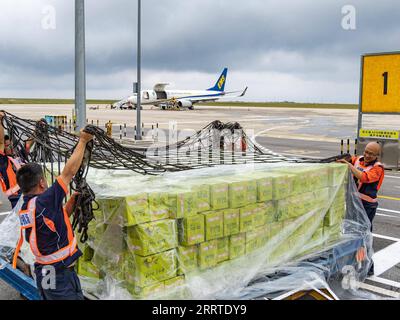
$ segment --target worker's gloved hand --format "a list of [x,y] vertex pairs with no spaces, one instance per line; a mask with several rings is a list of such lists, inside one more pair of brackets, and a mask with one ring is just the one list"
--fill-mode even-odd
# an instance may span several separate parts
[[338,163],[349,164],[349,162],[347,160],[343,159],[339,159],[335,161]]
[[94,136],[86,131],[85,129],[81,129],[80,132],[80,140],[86,143],[87,143],[92,140]]

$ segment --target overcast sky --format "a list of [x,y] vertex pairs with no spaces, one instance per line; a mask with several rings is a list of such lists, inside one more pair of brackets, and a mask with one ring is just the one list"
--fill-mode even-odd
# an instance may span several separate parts
[[[184,89],[203,89],[213,86],[219,74],[225,66],[229,68],[226,91],[237,90],[249,85],[249,91],[245,100],[260,101],[336,102],[358,103],[360,55],[369,52],[395,51],[400,50],[399,0],[323,0],[143,0],[143,88],[152,88],[156,82],[168,82],[172,84],[171,88]],[[0,97],[37,97],[74,98],[74,0],[0,0]],[[130,95],[132,82],[136,80],[136,50],[137,0],[86,0],[87,90],[87,98],[106,98],[117,99]],[[355,30],[346,30],[342,26],[354,27],[354,22],[348,12],[341,13],[344,5],[352,5],[356,11]]]

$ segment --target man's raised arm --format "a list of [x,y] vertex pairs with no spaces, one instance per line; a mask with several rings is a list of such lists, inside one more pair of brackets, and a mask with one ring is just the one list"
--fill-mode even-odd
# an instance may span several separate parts
[[65,185],[68,186],[72,179],[79,169],[81,165],[84,155],[87,143],[93,139],[93,135],[92,135],[81,130],[80,133],[80,138],[78,143],[75,149],[70,158],[67,162],[60,176]]

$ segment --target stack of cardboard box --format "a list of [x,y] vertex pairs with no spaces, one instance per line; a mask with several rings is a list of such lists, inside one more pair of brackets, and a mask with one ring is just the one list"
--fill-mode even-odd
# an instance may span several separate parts
[[324,244],[340,237],[342,223],[346,210],[347,166],[338,164],[323,165],[297,166],[283,168],[275,167],[268,171],[262,170],[226,177],[196,178],[189,182],[172,184],[170,180],[153,192],[146,192],[125,197],[98,197],[99,209],[95,211],[96,220],[91,224],[89,247],[85,247],[85,256],[78,264],[79,275],[100,279],[105,274],[113,276],[136,298],[150,298],[185,285],[185,278],[202,272],[259,250],[266,258],[267,263],[278,264],[291,258],[323,248]]

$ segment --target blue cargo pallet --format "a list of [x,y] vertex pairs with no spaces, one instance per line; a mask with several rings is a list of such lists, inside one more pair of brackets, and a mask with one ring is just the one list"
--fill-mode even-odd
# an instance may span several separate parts
[[37,287],[34,280],[23,273],[19,270],[13,269],[11,264],[0,258],[0,278],[12,287],[29,300],[41,300],[40,296],[38,292]]
[[[364,245],[364,238],[359,238],[344,242],[322,253],[317,257],[313,259],[306,259],[302,262],[307,263],[311,262],[322,266],[329,267],[331,274],[336,274],[340,272],[342,267],[346,265],[353,264],[356,262],[355,255],[360,247]],[[0,278],[14,288],[29,300],[41,300],[35,283],[33,279],[27,276],[19,270],[13,269],[11,265],[4,260],[0,258]],[[298,264],[301,265],[302,261]]]

